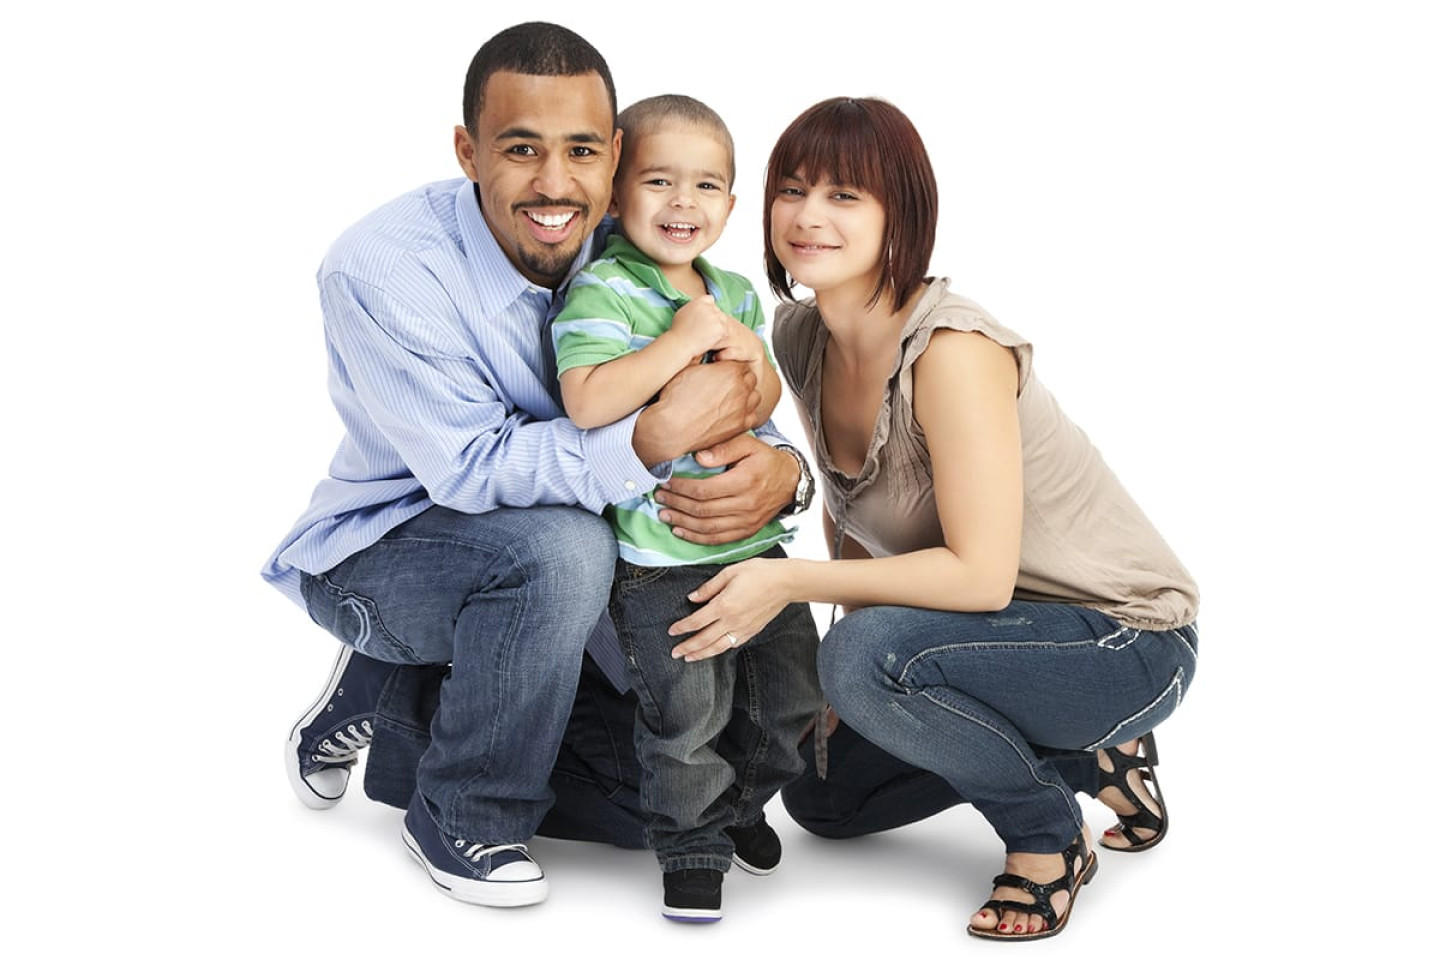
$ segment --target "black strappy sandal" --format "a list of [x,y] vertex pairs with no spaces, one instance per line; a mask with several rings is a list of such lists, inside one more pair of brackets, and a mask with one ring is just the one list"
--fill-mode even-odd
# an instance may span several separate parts
[[[1138,811],[1133,814],[1117,814],[1118,824],[1111,830],[1117,830],[1127,843],[1124,847],[1106,843],[1104,834],[1098,843],[1106,849],[1118,852],[1140,852],[1157,846],[1168,832],[1168,816],[1158,780],[1153,768],[1159,761],[1153,733],[1147,733],[1139,740],[1139,750],[1136,755],[1127,755],[1114,748],[1104,750],[1113,767],[1113,771],[1100,770],[1099,786],[1101,791],[1112,786]],[[1149,781],[1150,798],[1159,810],[1158,815],[1152,811],[1135,792],[1128,779],[1130,770],[1138,770],[1142,781]],[[1137,828],[1154,831],[1153,836],[1142,838],[1136,833]]]
[[[1087,849],[1082,833],[1061,854],[1064,861],[1064,874],[1055,880],[1042,884],[1016,874],[1002,873],[993,879],[994,887],[1010,887],[1022,890],[1033,898],[1033,902],[990,899],[979,909],[994,911],[998,920],[1006,911],[1040,916],[1046,925],[1039,931],[1022,934],[1006,934],[994,929],[980,929],[971,925],[966,928],[970,935],[985,939],[1022,942],[1047,938],[1058,934],[1065,928],[1072,913],[1081,886],[1088,884],[1098,870],[1098,861],[1095,854]],[[1070,895],[1063,915],[1057,917],[1051,901],[1054,894],[1064,891]],[[1085,868],[1076,876],[1076,862],[1084,862]]]

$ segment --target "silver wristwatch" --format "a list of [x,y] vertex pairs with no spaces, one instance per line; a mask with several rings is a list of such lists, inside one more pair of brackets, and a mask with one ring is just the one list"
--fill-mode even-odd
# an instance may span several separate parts
[[777,514],[777,518],[785,518],[797,515],[810,507],[814,493],[814,481],[810,468],[803,455],[793,446],[786,444],[776,444],[775,449],[787,453],[796,460],[799,470],[799,476],[793,501]]

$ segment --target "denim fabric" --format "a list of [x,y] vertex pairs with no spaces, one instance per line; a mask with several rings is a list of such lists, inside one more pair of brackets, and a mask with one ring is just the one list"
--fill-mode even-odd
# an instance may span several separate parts
[[[381,714],[401,714],[378,730],[402,753],[423,744],[415,783],[447,834],[487,844],[528,841],[553,801],[549,776],[571,713],[586,639],[604,608],[616,557],[613,537],[603,519],[569,506],[502,509],[471,515],[433,506],[327,572],[302,578],[303,597],[314,620],[362,654],[401,665],[434,665],[424,670],[396,670],[382,691]],[[384,765],[378,776],[394,792],[406,774]],[[427,745],[421,729],[431,706]],[[443,674],[437,697],[433,681]]]
[[[731,652],[692,663],[671,658],[670,651],[679,640],[668,635],[667,626],[696,609],[686,596],[716,573],[716,566],[640,567],[618,560],[610,609],[631,670],[631,682],[641,707],[634,740],[641,767],[641,803],[650,816],[645,838],[666,872],[692,868],[728,870],[734,846],[723,829],[753,822],[782,785],[803,772],[797,742],[821,701],[815,662],[818,637],[807,605],[789,605],[762,632]],[[777,546],[764,556],[784,556]]]
[[1064,849],[1081,829],[1082,816],[1073,794],[1097,792],[1098,772],[1093,750],[1131,740],[1158,725],[1178,704],[1194,678],[1198,639],[1194,626],[1154,632],[1126,628],[1094,610],[1065,604],[1017,602],[994,613],[957,613],[902,607],[871,607],[847,615],[826,635],[819,658],[822,685],[844,725],[831,741],[828,779],[818,780],[810,757],[807,774],[786,788],[784,801],[791,815],[805,827],[825,836],[850,836],[910,823],[960,802],[971,802],[996,830],[1010,852],[1054,853]]

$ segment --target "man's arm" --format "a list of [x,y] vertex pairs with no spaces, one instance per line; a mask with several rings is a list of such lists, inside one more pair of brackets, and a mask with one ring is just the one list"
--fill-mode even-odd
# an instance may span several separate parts
[[538,420],[510,404],[488,377],[488,366],[467,353],[447,332],[463,328],[458,317],[445,324],[443,311],[455,309],[447,298],[416,306],[344,274],[332,272],[321,280],[321,300],[332,358],[332,389],[353,391],[369,422],[345,423],[351,431],[378,431],[397,453],[435,503],[472,514],[504,506],[528,506],[545,503],[581,505],[593,511],[651,489],[656,482],[631,445],[635,417],[596,430],[582,431],[567,419]]

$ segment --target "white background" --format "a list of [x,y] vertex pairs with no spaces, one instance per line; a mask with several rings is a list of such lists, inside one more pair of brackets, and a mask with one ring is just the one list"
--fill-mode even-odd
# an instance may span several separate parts
[[[870,5],[555,3],[503,10],[484,3],[55,4],[7,14],[0,51],[4,103],[3,200],[7,552],[5,689],[6,939],[37,951],[174,956],[485,956],[534,947],[544,956],[777,955],[779,939],[832,956],[1010,949],[969,942],[962,927],[1003,857],[990,829],[968,808],[886,835],[840,844],[807,837],[773,804],[787,859],[771,879],[730,874],[724,923],[697,931],[660,919],[658,874],[648,854],[537,839],[553,888],[547,904],[510,913],[459,904],[437,894],[398,843],[400,813],[353,795],[325,814],[300,807],[281,773],[281,741],[327,671],[334,645],[256,574],[323,472],[340,432],[328,402],[313,272],[329,242],[349,223],[411,186],[457,174],[450,147],[465,67],[482,40],[515,21],[541,16],[575,27],[609,57],[623,103],[665,91],[699,96],[729,120],[738,146],[738,205],[714,260],[763,284],[757,196],[767,150],[790,119],[819,98],[882,95],[908,112],[927,141],[941,181],[940,241],[932,268],[1037,344],[1036,370],[1093,438],[1199,580],[1204,594],[1200,682],[1159,736],[1174,828],[1165,845],[1143,856],[1107,855],[1064,937],[1026,950],[1200,955],[1227,948],[1367,945],[1392,956],[1433,913],[1435,853],[1428,688],[1434,669],[1437,217],[1437,32],[1415,3],[955,3],[942,24],[905,1]],[[819,556],[818,516],[808,516],[797,552]],[[1092,829],[1111,822],[1092,802]]]

